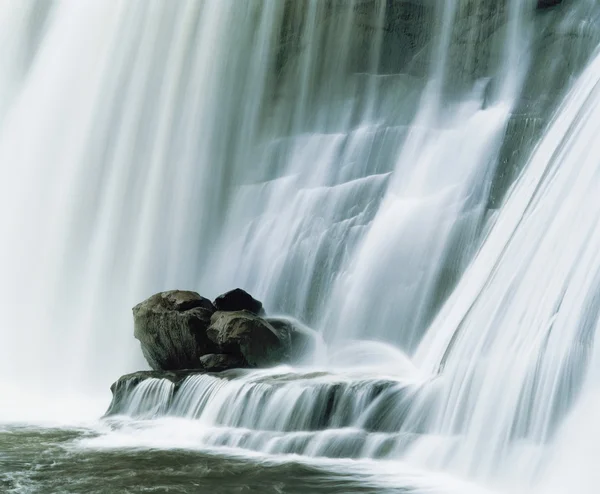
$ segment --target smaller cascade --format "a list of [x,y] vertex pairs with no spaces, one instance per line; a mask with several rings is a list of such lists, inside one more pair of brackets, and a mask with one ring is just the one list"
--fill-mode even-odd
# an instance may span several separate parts
[[[157,293],[134,307],[135,333],[152,370],[123,375],[111,387],[113,398],[104,418],[116,427],[124,426],[123,416],[137,420],[157,419],[184,420],[192,434],[200,432],[199,443],[211,447],[234,447],[274,454],[297,454],[315,457],[344,458],[398,458],[418,436],[420,430],[404,431],[400,430],[415,398],[424,383],[417,370],[404,353],[380,342],[360,342],[332,348],[323,368],[316,367],[315,356],[323,356],[326,350],[316,333],[296,320],[287,316],[267,317],[261,302],[242,290],[236,289],[218,297],[213,303],[195,292],[175,291]],[[290,363],[309,366],[288,367]]]
[[[190,371],[167,373],[159,380],[154,372],[142,372],[124,376],[113,386],[113,401],[106,415],[109,420],[112,416],[126,415],[138,419],[166,417],[197,421],[205,426],[200,441],[208,446],[235,447],[275,454],[298,454],[315,457],[354,458],[397,458],[418,436],[417,432],[400,432],[400,427],[420,384],[413,380],[372,377],[350,377],[346,374],[312,371],[301,372],[280,368],[271,370],[232,370],[216,374],[209,374]],[[277,413],[265,413],[265,410],[277,410]]]
[[118,409],[124,414],[140,418],[153,418],[164,414],[173,394],[174,387],[172,382],[168,380],[155,378],[143,379],[139,384],[123,395],[123,401]]
[[172,371],[168,372],[148,371],[141,371],[120,377],[111,387],[113,398],[105,416],[118,415],[126,415],[139,418],[152,418],[163,415],[167,412],[175,392],[180,387],[182,382],[189,376],[191,371]]

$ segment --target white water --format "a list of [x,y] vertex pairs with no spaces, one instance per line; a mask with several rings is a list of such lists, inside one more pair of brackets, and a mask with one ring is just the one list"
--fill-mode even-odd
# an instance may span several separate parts
[[[366,317],[371,316],[369,337],[413,346],[427,321],[426,313],[444,263],[465,264],[469,250],[447,259],[451,245],[473,245],[483,214],[496,154],[516,91],[483,110],[481,83],[447,109],[441,103],[456,12],[451,1],[431,10],[423,22],[440,23],[432,29],[430,78],[423,93],[420,79],[405,73],[378,75],[384,30],[362,33],[361,22],[384,23],[385,1],[375,2],[366,14],[351,2],[341,5],[333,20],[328,20],[324,2],[308,2],[284,23],[282,2],[247,1],[242,8],[234,1],[139,2],[63,1],[43,13],[37,3],[3,2],[10,57],[3,61],[2,87],[7,87],[0,134],[0,161],[8,167],[0,192],[2,223],[6,239],[0,251],[3,280],[0,288],[9,341],[1,346],[3,371],[10,375],[23,355],[27,355],[27,369],[19,370],[19,381],[45,390],[60,378],[64,388],[99,385],[143,364],[130,333],[130,307],[152,292],[172,287],[197,289],[210,296],[240,284],[263,299],[268,309],[290,313],[322,327],[339,340],[366,335]],[[284,63],[277,81],[273,76],[280,24],[308,45]],[[511,53],[498,68],[504,81],[513,80],[524,67],[506,63],[519,54]],[[345,307],[368,290],[367,302]],[[404,203],[403,221],[389,218]],[[367,64],[349,48],[364,50]],[[412,268],[390,272],[390,264]],[[442,157],[461,154],[448,165]],[[474,141],[470,135],[477,129],[482,137]],[[238,46],[253,46],[247,53]],[[360,46],[351,45],[362,35]]]
[[[248,373],[230,380],[206,376],[189,378],[176,393],[167,381],[147,380],[131,391],[119,412],[140,419],[173,416],[179,419],[128,434],[128,424],[97,439],[95,444],[153,445],[153,438],[167,438],[168,447],[187,444],[188,419],[200,424],[192,438],[204,447],[244,448],[266,454],[394,460],[495,486],[560,491],[576,484],[582,492],[593,492],[594,469],[583,460],[598,449],[583,431],[593,430],[599,368],[595,346],[600,235],[600,143],[600,57],[595,57],[574,85],[494,218],[487,209],[509,121],[520,97],[530,62],[529,44],[534,30],[531,4],[513,0],[497,11],[481,2],[472,20],[465,2],[438,1],[423,25],[431,27],[431,39],[414,58],[426,68],[385,72],[390,2],[374,1],[365,12],[359,0],[340,3],[332,16],[325,2],[307,0],[286,13],[284,2],[217,0],[166,2],[62,1],[45,10],[36,2],[0,1],[0,40],[5,47],[0,60],[0,157],[4,178],[0,186],[2,340],[0,344],[0,390],[13,404],[2,415],[23,419],[35,402],[94,393],[124,372],[144,365],[132,333],[129,307],[153,292],[170,288],[195,289],[210,297],[233,286],[243,286],[265,302],[266,310],[287,312],[322,330],[331,351],[311,369],[278,369]],[[489,65],[479,77],[459,69],[484,55],[481,38],[462,40],[460,27],[474,20],[501,26],[488,34]],[[460,280],[434,320],[436,311],[455,280]],[[354,339],[379,340],[384,343],[347,343]]]

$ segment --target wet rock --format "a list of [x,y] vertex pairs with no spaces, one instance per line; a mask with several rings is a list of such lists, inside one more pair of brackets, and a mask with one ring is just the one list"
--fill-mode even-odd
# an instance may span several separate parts
[[202,355],[216,352],[216,346],[208,337],[206,333],[215,309],[212,303],[207,299],[194,292],[186,291],[169,291],[155,294],[133,308],[134,322],[134,336],[140,341],[143,354],[152,369],[161,370],[202,369],[199,359]]
[[563,0],[538,0],[537,3],[537,7],[538,9],[542,9],[558,5],[563,2],[561,1]]
[[205,371],[210,372],[219,372],[232,369],[248,367],[244,359],[239,356],[228,354],[208,354],[200,357],[200,362]]
[[289,359],[290,349],[290,338],[282,335],[265,320],[248,311],[240,311],[230,312],[218,311],[212,315],[211,324],[207,331],[207,336],[219,347],[219,352],[233,355],[243,358],[249,367],[264,367],[276,365]]
[[317,349],[319,337],[314,330],[304,325],[299,321],[290,317],[272,317],[265,320],[277,331],[281,338],[289,338],[290,350],[289,363],[299,363],[308,356],[313,355]]
[[218,311],[247,311],[257,315],[264,315],[264,311],[261,302],[255,299],[248,293],[240,288],[235,289],[227,292],[217,297],[214,302],[214,305]]
[[180,311],[184,311],[195,308],[200,308],[215,312],[216,308],[210,300],[201,296],[197,293],[192,291],[175,290],[158,293],[150,297],[136,306],[134,310],[139,307],[144,306],[159,306],[166,309]]

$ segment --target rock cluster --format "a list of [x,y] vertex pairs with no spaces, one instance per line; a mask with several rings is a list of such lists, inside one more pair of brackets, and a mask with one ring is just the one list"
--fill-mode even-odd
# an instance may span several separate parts
[[143,354],[151,368],[156,371],[199,370],[210,372],[217,372],[234,368],[268,367],[283,363],[292,363],[297,361],[316,344],[314,333],[291,318],[267,318],[261,303],[245,291],[238,288],[221,295],[212,302],[195,292],[178,290],[157,293],[133,308],[134,322],[134,336],[140,341]]

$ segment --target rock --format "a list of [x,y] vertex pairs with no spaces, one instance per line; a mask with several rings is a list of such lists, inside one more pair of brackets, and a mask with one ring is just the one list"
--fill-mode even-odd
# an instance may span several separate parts
[[220,352],[242,357],[250,367],[259,367],[272,366],[288,360],[290,351],[289,339],[281,336],[267,321],[248,311],[239,311],[231,312],[217,311],[211,318],[211,324],[207,331],[207,335],[218,347]]
[[537,3],[537,7],[538,9],[542,9],[558,5],[563,2],[561,1],[563,0],[538,0]]
[[228,354],[208,354],[200,357],[200,362],[205,371],[210,372],[219,372],[231,369],[248,367],[245,360],[239,356]]
[[151,368],[155,370],[165,370],[198,369],[202,368],[199,359],[202,355],[216,352],[216,346],[207,336],[206,332],[215,309],[212,303],[207,299],[194,292],[186,291],[169,291],[156,294],[137,305],[133,308],[134,322],[134,336],[140,341],[143,354]]
[[290,317],[276,317],[265,319],[283,338],[283,334],[287,334],[290,341],[290,348],[289,363],[298,363],[308,356],[313,355],[316,351],[318,347],[319,337],[315,331],[304,325],[299,321]]
[[133,310],[144,305],[159,306],[169,310],[184,311],[195,308],[201,308],[211,311],[211,313],[217,310],[210,300],[201,296],[197,293],[192,291],[175,290],[157,293],[138,305]]
[[264,315],[264,311],[261,302],[255,299],[245,291],[239,288],[227,292],[217,297],[214,302],[214,305],[218,311],[241,311],[245,310],[257,315]]

